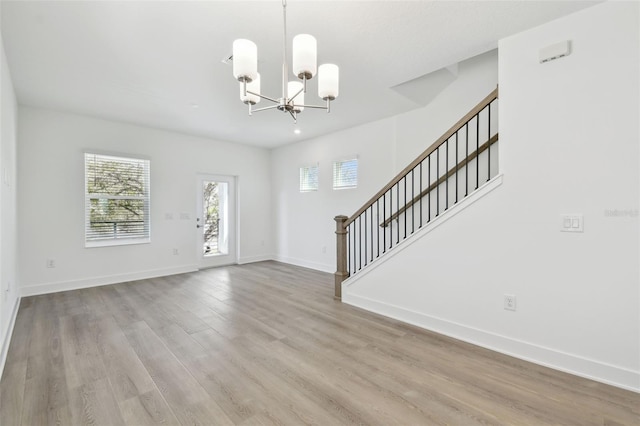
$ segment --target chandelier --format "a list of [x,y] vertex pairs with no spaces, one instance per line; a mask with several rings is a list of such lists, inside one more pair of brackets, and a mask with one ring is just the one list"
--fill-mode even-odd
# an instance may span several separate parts
[[[276,109],[290,114],[296,124],[298,114],[306,108],[323,109],[330,113],[330,103],[338,97],[339,69],[336,64],[323,64],[317,67],[317,42],[313,36],[306,34],[299,34],[293,38],[292,49],[292,70],[294,74],[300,81],[288,81],[287,48],[286,15],[286,0],[282,0],[284,27],[282,77],[282,93],[280,98],[269,97],[261,94],[260,89],[260,75],[257,70],[257,45],[248,39],[238,39],[233,42],[233,75],[240,83],[240,100],[249,106],[249,116],[254,112]],[[305,95],[307,91],[307,81],[318,74],[318,96],[325,101],[326,105],[305,105]],[[252,109],[262,98],[276,104],[267,107]]]

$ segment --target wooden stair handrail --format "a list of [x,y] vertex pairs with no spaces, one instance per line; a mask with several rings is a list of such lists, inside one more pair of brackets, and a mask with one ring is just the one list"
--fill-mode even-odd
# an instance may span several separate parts
[[472,118],[498,97],[498,88],[496,88],[447,131],[410,164],[398,174],[386,185],[372,197],[359,209],[344,222],[345,227],[352,223],[356,218],[366,210],[379,198],[402,179],[408,173],[431,154],[443,143],[452,136],[459,130]]
[[474,152],[460,162],[437,180],[407,203],[383,222],[379,225],[382,227],[386,227],[394,220],[425,196],[458,172],[461,168],[466,166],[470,162],[496,142],[498,141],[498,133],[496,133],[491,139],[479,146],[478,150]]

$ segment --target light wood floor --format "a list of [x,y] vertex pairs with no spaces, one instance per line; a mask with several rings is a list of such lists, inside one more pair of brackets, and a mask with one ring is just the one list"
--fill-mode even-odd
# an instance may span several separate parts
[[264,263],[220,268],[189,274],[26,298],[22,300],[0,388],[0,417],[2,426],[58,424],[171,424],[236,425],[305,424],[332,425],[357,423],[370,425],[477,424],[555,424],[640,425],[640,395],[524,362],[353,308],[332,299],[332,275],[272,262]]

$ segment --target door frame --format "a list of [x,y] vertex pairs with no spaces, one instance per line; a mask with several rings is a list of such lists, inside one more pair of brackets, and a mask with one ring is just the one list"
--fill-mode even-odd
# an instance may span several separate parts
[[[238,238],[239,234],[238,193],[238,180],[237,176],[211,173],[196,173],[196,220],[193,229],[195,230],[196,254],[196,263],[198,270],[228,265],[238,264],[239,254],[239,247]],[[228,254],[224,255],[217,255],[205,257],[203,253],[203,248],[202,231],[198,226],[202,220],[203,199],[202,198],[202,184],[204,181],[225,182],[229,183],[229,201],[228,199],[229,212],[228,216],[230,220],[229,228],[229,243]]]

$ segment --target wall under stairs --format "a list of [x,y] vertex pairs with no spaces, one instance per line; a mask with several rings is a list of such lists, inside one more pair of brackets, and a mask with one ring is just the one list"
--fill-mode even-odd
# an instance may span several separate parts
[[[640,136],[638,121],[640,114],[638,3],[610,1],[500,41],[499,66],[500,175],[467,208],[452,210],[426,228],[397,253],[374,262],[371,269],[343,283],[343,301],[505,353],[640,392],[640,306],[639,193]],[[545,46],[570,39],[573,52],[567,57],[543,64],[538,63],[538,51]],[[584,233],[561,232],[562,214],[583,214]],[[503,295],[516,295],[517,311],[503,309]]]

